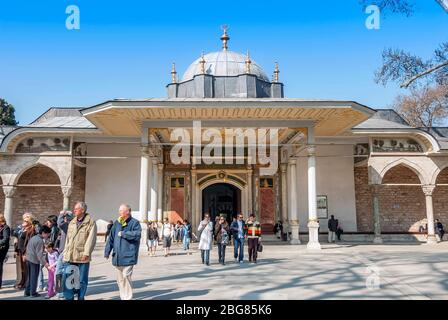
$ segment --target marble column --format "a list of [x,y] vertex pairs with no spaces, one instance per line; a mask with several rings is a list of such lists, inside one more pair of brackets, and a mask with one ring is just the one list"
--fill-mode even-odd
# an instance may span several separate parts
[[148,220],[148,189],[150,178],[150,162],[149,151],[148,146],[142,146],[141,151],[142,152],[141,159],[140,185],[139,204],[140,218],[141,222],[146,223]]
[[435,185],[423,185],[422,188],[425,195],[426,201],[426,210],[427,220],[428,224],[427,225],[428,230],[427,241],[428,244],[433,244],[437,243],[437,240],[435,236],[434,216],[433,211],[433,200],[432,196],[435,188]]
[[290,184],[290,188],[289,192],[290,198],[290,207],[289,224],[291,231],[291,239],[290,244],[300,244],[299,235],[299,218],[297,198],[297,176],[296,172],[297,170],[296,168],[297,160],[292,158],[289,162]]
[[3,186],[3,191],[5,195],[4,210],[4,214],[6,221],[6,222],[12,229],[13,225],[13,196],[17,189],[17,187],[13,186]]
[[199,214],[197,204],[198,191],[197,190],[197,174],[195,169],[192,169],[191,172],[191,221],[193,233],[197,234],[196,228],[198,227],[199,221],[199,217],[198,219]]
[[314,250],[320,250],[321,248],[318,237],[319,223],[317,219],[317,202],[316,179],[316,149],[314,145],[308,145],[307,149],[308,153],[308,204],[309,220],[308,224],[309,236],[309,240],[307,245],[307,249]]
[[379,191],[380,185],[372,185],[371,187],[372,199],[373,211],[374,233],[374,237],[373,242],[379,244],[383,242],[381,234],[380,214],[379,207]]
[[163,221],[163,169],[164,165],[162,164],[158,164],[158,191],[157,196],[158,194],[157,205],[157,220],[159,223]]
[[[252,194],[253,196],[252,179],[252,169],[253,168],[249,167],[247,173],[247,209],[249,214],[252,214],[253,212],[253,199]],[[257,218],[260,219],[260,217]]]
[[61,189],[62,189],[63,197],[63,210],[66,211],[70,210],[70,197],[72,193],[73,188],[70,186],[62,186]]
[[281,173],[281,193],[282,191],[281,197],[281,201],[282,205],[281,210],[281,217],[282,223],[286,223],[288,214],[287,191],[287,179],[286,172],[287,164],[282,164],[280,165]]
[[158,170],[159,172],[158,165],[156,161],[157,160],[152,160],[151,165],[151,195],[150,212],[149,221],[153,221],[157,220],[158,204],[157,206],[158,198],[158,181],[159,183],[158,174]]

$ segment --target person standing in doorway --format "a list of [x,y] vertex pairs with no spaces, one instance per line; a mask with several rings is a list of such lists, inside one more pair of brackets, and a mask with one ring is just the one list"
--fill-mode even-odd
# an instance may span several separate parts
[[210,265],[210,251],[212,247],[213,241],[213,224],[210,220],[210,217],[208,213],[204,213],[204,219],[200,223],[198,228],[198,232],[200,232],[200,239],[198,248],[201,250],[201,255],[202,263],[208,266]]
[[1,290],[2,286],[3,265],[9,249],[11,233],[10,227],[7,225],[6,220],[3,214],[0,214],[0,288]]
[[174,230],[172,229],[174,229],[170,222],[168,218],[164,218],[164,223],[162,227],[162,236],[163,246],[165,253],[165,257],[168,257],[170,253],[170,247],[171,247]]
[[132,283],[131,275],[132,277],[133,267],[137,264],[141,235],[141,227],[139,221],[131,216],[131,210],[130,206],[126,204],[122,204],[119,209],[119,217],[114,223],[105,248],[105,257],[107,260],[112,252],[112,263],[118,271],[118,277],[117,281],[121,300],[131,300],[133,296]]
[[338,220],[334,218],[334,215],[331,215],[331,217],[328,222],[328,242],[331,243],[336,241],[336,232],[338,228]]
[[230,230],[232,234],[234,243],[234,254],[235,262],[240,264],[243,263],[244,255],[244,243],[246,235],[246,227],[245,222],[243,219],[243,214],[239,213],[236,221],[233,221],[230,227]]
[[257,257],[259,240],[261,236],[261,224],[256,220],[255,215],[256,214],[251,214],[249,217],[247,224],[247,230],[248,246],[249,262],[257,263]]
[[[87,205],[83,202],[76,202],[73,212],[75,217],[69,223],[63,255],[63,261],[67,264],[64,269],[62,282],[63,286],[64,296],[65,300],[73,300],[76,292],[79,300],[84,300],[87,291],[89,270],[92,253],[96,244],[97,230],[95,222],[87,211]],[[67,287],[67,279],[75,270],[79,270],[79,284],[77,283],[73,286]]]
[[28,242],[25,257],[27,268],[27,277],[25,290],[24,295],[26,297],[38,297],[41,295],[37,292],[37,288],[40,266],[41,264],[48,269],[49,265],[46,260],[44,256],[44,241],[50,237],[51,230],[48,226],[44,225],[40,229],[38,234],[33,236]]
[[218,221],[217,225],[215,227],[215,235],[217,243],[218,249],[219,264],[225,265],[225,253],[226,247],[229,241],[229,235],[230,229],[228,224],[224,216],[221,216]]

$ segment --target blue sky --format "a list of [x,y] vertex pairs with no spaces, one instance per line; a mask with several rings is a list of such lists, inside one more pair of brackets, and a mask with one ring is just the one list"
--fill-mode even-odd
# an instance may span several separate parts
[[[357,0],[329,1],[252,1],[143,1],[46,0],[42,1],[0,1],[0,95],[16,107],[16,117],[23,126],[52,106],[89,106],[114,98],[135,98],[166,97],[165,86],[170,80],[171,61],[175,61],[180,76],[201,53],[220,50],[220,25],[229,24],[229,50],[241,52],[250,51],[252,59],[262,66],[268,75],[272,73],[275,61],[279,61],[281,81],[285,83],[285,95],[290,98],[331,99],[354,100],[374,108],[389,107],[396,95],[403,92],[394,83],[385,87],[373,83],[374,72],[381,63],[381,51],[387,47],[398,47],[428,58],[441,41],[447,41],[448,16],[434,0],[415,0],[417,10],[411,18],[389,14],[381,15],[381,30],[369,30],[364,26],[367,16]],[[81,30],[66,30],[66,7],[72,3],[80,8]]]

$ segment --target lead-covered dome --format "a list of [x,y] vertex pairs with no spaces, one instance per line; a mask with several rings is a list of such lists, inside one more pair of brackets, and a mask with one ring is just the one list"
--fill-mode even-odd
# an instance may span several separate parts
[[[237,76],[246,73],[246,62],[247,56],[242,54],[226,50],[209,53],[203,56],[205,62],[204,69],[206,74],[217,76]],[[193,79],[194,75],[202,74],[201,69],[201,64],[200,62],[202,58],[200,57],[193,62],[187,69],[183,76],[181,82]],[[250,73],[265,81],[269,81],[269,80],[262,68],[255,62],[251,59]]]

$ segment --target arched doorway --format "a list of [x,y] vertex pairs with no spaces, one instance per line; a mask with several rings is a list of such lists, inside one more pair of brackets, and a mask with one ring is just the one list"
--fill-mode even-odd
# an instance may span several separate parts
[[212,221],[215,221],[216,216],[225,215],[228,222],[230,223],[233,217],[237,215],[237,213],[241,212],[241,193],[240,189],[233,185],[226,183],[218,183],[210,185],[202,190],[202,218],[205,212],[209,212]]

